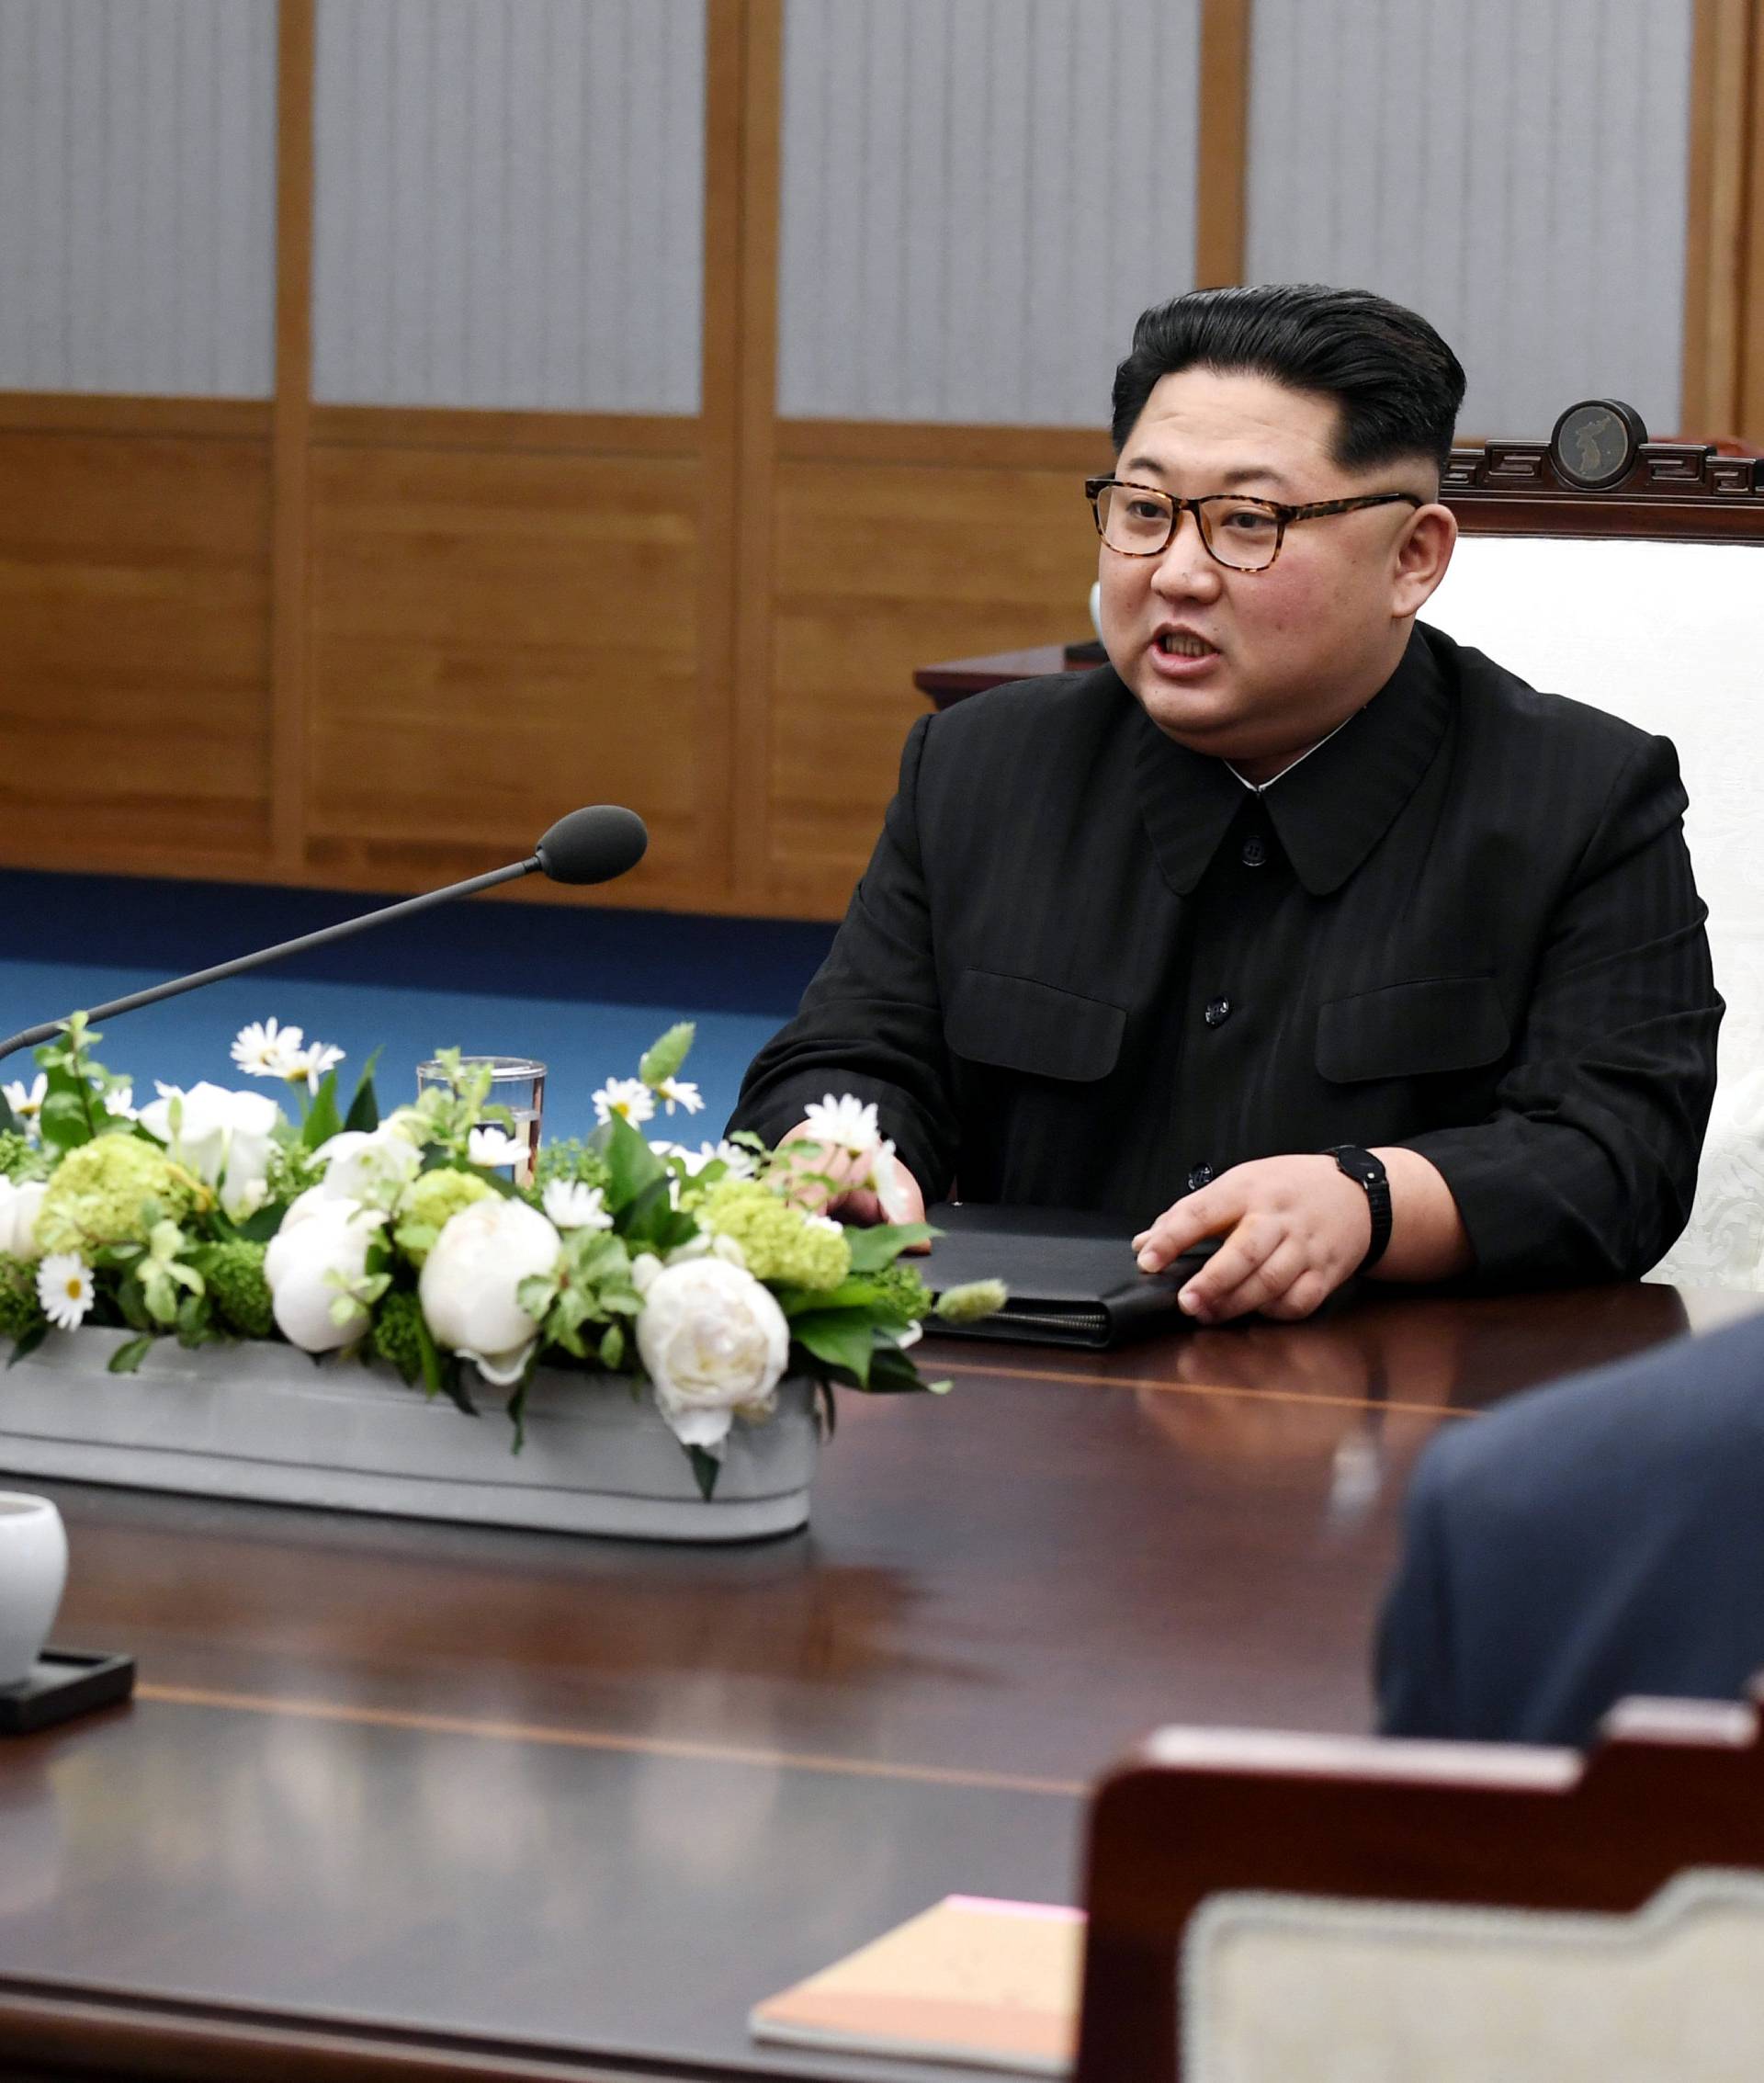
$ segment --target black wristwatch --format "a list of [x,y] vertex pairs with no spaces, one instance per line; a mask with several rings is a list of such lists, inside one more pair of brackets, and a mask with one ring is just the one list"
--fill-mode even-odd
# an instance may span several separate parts
[[1387,1173],[1384,1163],[1368,1149],[1350,1144],[1331,1148],[1327,1153],[1334,1158],[1340,1172],[1362,1186],[1367,1197],[1371,1217],[1371,1237],[1369,1248],[1355,1272],[1363,1273],[1377,1263],[1386,1250],[1392,1231],[1392,1205]]

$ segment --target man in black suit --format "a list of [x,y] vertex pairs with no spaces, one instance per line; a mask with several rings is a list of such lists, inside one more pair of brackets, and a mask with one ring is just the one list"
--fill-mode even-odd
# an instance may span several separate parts
[[1385,1609],[1378,1652],[1382,1727],[1390,1735],[1584,1744],[1613,1703],[1630,1694],[1736,1699],[1764,1663],[1764,1320],[1755,1317],[1713,1336],[1685,1341],[1516,1398],[1487,1416],[1453,1425],[1428,1446],[1409,1489],[1404,1556]]
[[1108,667],[994,690],[914,726],[877,850],[797,1017],[753,1062],[734,1123],[782,1141],[830,1089],[874,1104],[912,1184],[928,1194],[1099,1209],[1120,1215],[1148,1271],[1210,1235],[1225,1241],[1181,1297],[1193,1318],[1306,1315],[1348,1277],[1514,1285],[1633,1277],[1655,1262],[1687,1219],[1713,1086],[1719,1003],[1680,824],[1685,800],[1669,743],[1523,683],[1415,619],[1447,567],[1456,525],[1437,496],[1464,379],[1456,357],[1425,320],[1369,293],[1276,285],[1192,293],[1145,313],[1114,385],[1114,474],[1091,482]]

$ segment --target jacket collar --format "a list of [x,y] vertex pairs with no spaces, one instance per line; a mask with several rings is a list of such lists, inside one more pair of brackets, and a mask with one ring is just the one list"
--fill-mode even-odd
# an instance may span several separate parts
[[[1449,696],[1440,668],[1418,627],[1394,675],[1369,703],[1311,754],[1267,787],[1261,798],[1301,885],[1312,895],[1327,895],[1344,884],[1373,850],[1414,791],[1441,746],[1449,717]],[[1158,730],[1129,694],[1136,714],[1135,779],[1146,827],[1162,874],[1176,894],[1191,894],[1250,793],[1222,760],[1179,746]]]

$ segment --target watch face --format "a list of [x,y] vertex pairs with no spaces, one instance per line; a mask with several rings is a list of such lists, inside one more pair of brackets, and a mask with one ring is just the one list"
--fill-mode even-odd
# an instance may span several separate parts
[[1627,475],[1641,441],[1646,439],[1645,427],[1633,409],[1617,401],[1589,401],[1572,406],[1558,421],[1552,436],[1551,453],[1559,475],[1583,489],[1599,489],[1614,484]]

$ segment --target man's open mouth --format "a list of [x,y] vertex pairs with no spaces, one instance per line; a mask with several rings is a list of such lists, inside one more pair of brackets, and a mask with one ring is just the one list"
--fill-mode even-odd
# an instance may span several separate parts
[[1168,655],[1197,658],[1211,655],[1216,651],[1216,647],[1195,636],[1187,633],[1167,631],[1159,634],[1156,640],[1157,649]]

